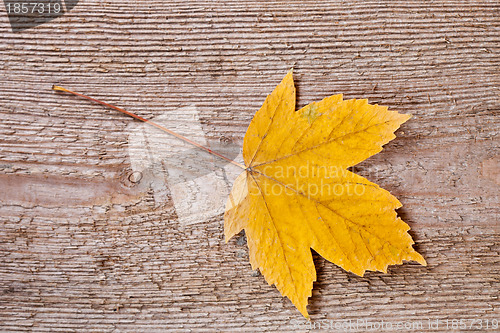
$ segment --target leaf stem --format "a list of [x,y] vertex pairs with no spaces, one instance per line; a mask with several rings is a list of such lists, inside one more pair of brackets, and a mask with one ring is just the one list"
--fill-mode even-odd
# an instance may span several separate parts
[[85,95],[80,93],[75,92],[59,86],[53,85],[52,89],[56,91],[61,91],[69,93],[92,101],[113,109],[123,113],[134,118],[144,122],[161,130],[182,140],[209,153],[227,161],[232,164],[237,166],[243,169],[247,169],[244,165],[239,163],[216,152],[193,141],[173,131],[168,129],[163,126],[152,121],[144,118],[133,113],[105,102],[99,100]]

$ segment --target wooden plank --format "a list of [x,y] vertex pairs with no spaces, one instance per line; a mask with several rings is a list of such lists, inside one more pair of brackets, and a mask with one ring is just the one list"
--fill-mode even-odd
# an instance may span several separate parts
[[[70,12],[55,20],[21,32],[12,33],[4,8],[0,6],[0,189],[0,324],[3,331],[231,331],[286,331],[327,329],[359,322],[351,331],[367,331],[362,322],[416,325],[416,331],[459,331],[452,321],[462,319],[476,331],[480,321],[500,320],[499,282],[500,204],[499,76],[500,26],[498,1],[322,1],[152,1],[88,1],[82,1]],[[175,123],[181,107],[194,108],[193,125],[211,146],[231,153],[240,146],[247,126],[264,99],[290,68],[294,67],[299,106],[335,93],[343,93],[345,98],[363,98],[415,116],[398,131],[398,138],[386,146],[383,152],[356,166],[354,170],[394,193],[404,205],[398,212],[411,227],[418,251],[428,260],[428,268],[411,263],[390,268],[388,274],[370,272],[361,278],[345,272],[314,254],[318,275],[309,307],[312,320],[308,325],[291,303],[250,268],[244,235],[224,244],[221,213],[212,213],[188,220],[197,209],[178,211],[167,168],[156,162],[169,154],[149,158],[139,171],[140,154],[165,151],[160,139],[151,141],[146,152],[132,149],[144,136],[130,136],[141,131],[140,124],[109,109],[49,90],[54,83],[108,101],[146,117]],[[220,181],[214,195],[222,196],[230,181],[231,172],[219,173],[220,165],[210,170]],[[189,164],[190,181],[198,180],[199,162]]]

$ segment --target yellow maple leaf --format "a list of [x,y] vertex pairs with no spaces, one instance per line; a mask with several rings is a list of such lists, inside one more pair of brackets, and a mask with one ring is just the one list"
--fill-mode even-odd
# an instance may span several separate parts
[[328,260],[350,272],[362,276],[366,270],[386,272],[388,265],[401,264],[403,260],[414,260],[426,266],[424,258],[412,248],[413,241],[408,232],[409,226],[398,217],[395,210],[402,205],[392,194],[366,179],[346,169],[381,151],[383,145],[395,138],[394,131],[411,116],[392,111],[382,106],[368,104],[366,100],[343,100],[341,95],[330,96],[319,102],[314,102],[297,111],[295,109],[295,90],[291,70],[268,97],[251,122],[244,139],[243,154],[246,169],[236,180],[228,200],[224,217],[226,241],[245,228],[252,269],[259,269],[269,284],[274,284],[283,296],[287,296],[305,317],[309,318],[306,308],[316,276],[311,248]]

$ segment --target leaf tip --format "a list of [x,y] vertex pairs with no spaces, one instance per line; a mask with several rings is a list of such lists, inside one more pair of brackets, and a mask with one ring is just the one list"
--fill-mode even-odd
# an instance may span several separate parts
[[232,239],[234,235],[235,235],[240,231],[235,231],[235,230],[225,226],[225,233],[224,237],[226,245],[231,239]]
[[292,81],[292,85],[293,83],[293,68],[291,68],[287,73],[284,79],[283,80],[283,81],[290,80]]
[[407,121],[414,116],[411,114],[400,114],[401,116],[401,124]]
[[427,262],[426,261],[423,257],[422,255],[421,255],[417,252],[416,252],[418,256],[416,256],[418,257],[414,260],[423,266],[427,266]]
[[311,319],[306,307],[307,306],[307,302],[305,305],[301,306],[297,306],[297,304],[294,304],[299,311],[304,317],[306,320],[310,321]]

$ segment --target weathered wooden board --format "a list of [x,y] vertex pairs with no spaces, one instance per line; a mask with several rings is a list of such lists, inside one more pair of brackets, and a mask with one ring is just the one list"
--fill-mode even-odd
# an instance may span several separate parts
[[[460,320],[474,330],[500,319],[500,198],[500,4],[496,1],[200,1],[81,1],[71,12],[55,20],[21,32],[12,33],[4,7],[0,7],[0,330],[6,331],[180,331],[285,331],[327,329],[358,322],[350,331],[367,331],[362,322],[416,325],[416,331],[461,331]],[[386,146],[383,152],[354,167],[356,171],[394,193],[404,205],[398,212],[411,227],[418,251],[428,260],[428,268],[411,263],[391,268],[388,274],[370,272],[361,279],[314,255],[318,274],[309,308],[312,320],[308,325],[291,303],[250,268],[244,235],[225,244],[218,200],[210,207],[199,203],[223,196],[229,177],[211,164],[193,163],[186,167],[191,188],[200,190],[198,198],[183,202],[172,181],[179,177],[160,161],[169,151],[168,146],[137,122],[108,109],[50,89],[53,83],[100,98],[146,117],[177,123],[183,107],[194,112],[184,128],[211,145],[234,154],[254,113],[290,67],[294,67],[299,106],[335,93],[344,93],[344,98],[363,98],[415,116],[398,131],[398,138]],[[209,174],[217,185],[194,181]],[[138,143],[155,136],[142,151]]]

